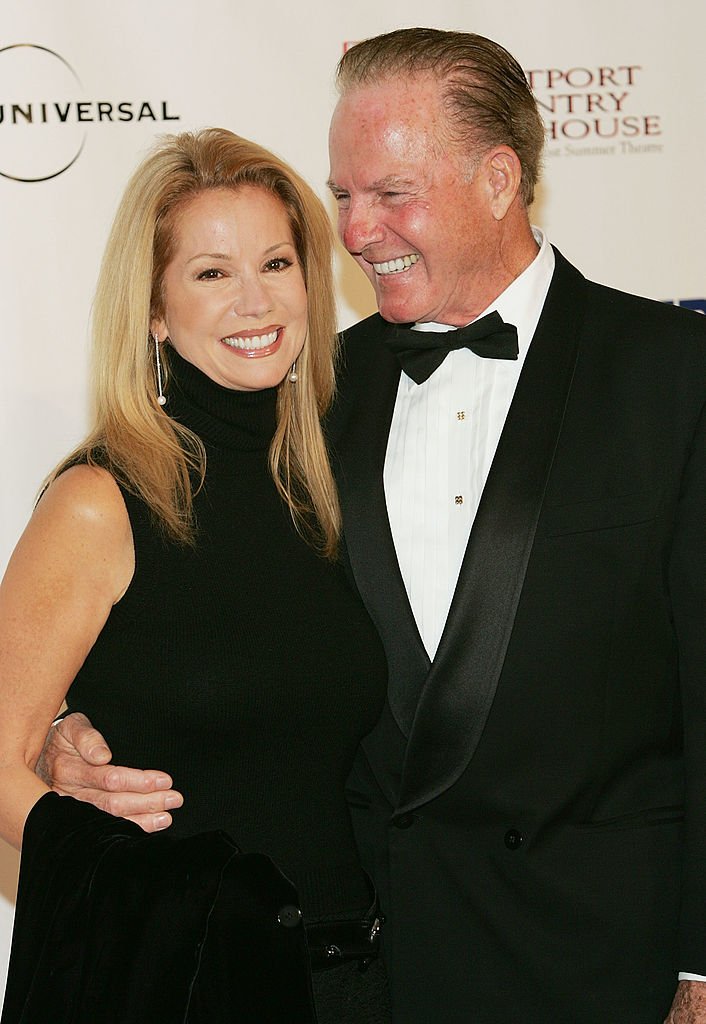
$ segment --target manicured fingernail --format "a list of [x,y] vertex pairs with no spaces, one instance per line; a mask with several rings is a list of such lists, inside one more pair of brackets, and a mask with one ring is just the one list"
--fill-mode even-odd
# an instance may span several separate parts
[[171,788],[171,779],[167,776],[158,776],[155,780],[155,788],[159,790],[163,790]]
[[164,804],[167,809],[172,809],[177,808],[181,806],[183,802],[182,798],[176,794],[171,794],[165,798]]
[[165,814],[160,814],[155,816],[153,820],[154,826],[157,831],[165,829],[169,826],[171,820],[169,815]]

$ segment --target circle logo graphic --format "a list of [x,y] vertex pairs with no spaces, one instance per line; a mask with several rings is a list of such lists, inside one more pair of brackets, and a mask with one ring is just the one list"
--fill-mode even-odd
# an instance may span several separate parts
[[83,96],[83,87],[74,69],[61,55],[46,47],[29,43],[20,43],[0,48],[0,176],[19,182],[42,182],[58,177],[70,168],[81,154],[86,139],[85,126],[69,115]]

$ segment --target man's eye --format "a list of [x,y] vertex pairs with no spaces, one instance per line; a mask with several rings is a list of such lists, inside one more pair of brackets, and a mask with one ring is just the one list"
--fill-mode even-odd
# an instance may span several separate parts
[[197,280],[214,280],[220,278],[223,272],[216,268],[209,268],[200,272],[197,276]]
[[284,257],[278,257],[268,261],[265,265],[265,270],[270,271],[278,272],[292,266],[292,261]]

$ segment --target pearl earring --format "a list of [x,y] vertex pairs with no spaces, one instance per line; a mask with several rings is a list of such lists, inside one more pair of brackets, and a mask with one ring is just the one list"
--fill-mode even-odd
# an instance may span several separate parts
[[155,346],[156,368],[158,392],[157,402],[161,406],[165,406],[167,399],[163,392],[162,372],[159,347],[159,340],[156,332],[153,336]]
[[298,374],[296,368],[296,359],[292,365],[288,378],[289,382],[296,383],[298,379]]

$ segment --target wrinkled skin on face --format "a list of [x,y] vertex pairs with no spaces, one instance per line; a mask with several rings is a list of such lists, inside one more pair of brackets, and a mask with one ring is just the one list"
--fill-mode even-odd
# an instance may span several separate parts
[[330,187],[338,205],[338,231],[345,246],[372,282],[382,317],[392,322],[435,321],[460,326],[472,320],[531,262],[537,251],[525,209],[518,195],[522,167],[511,148],[499,145],[483,153],[465,153],[449,136],[438,81],[430,76],[417,76],[406,80],[392,79],[351,89],[342,96],[335,110],[330,130]]

